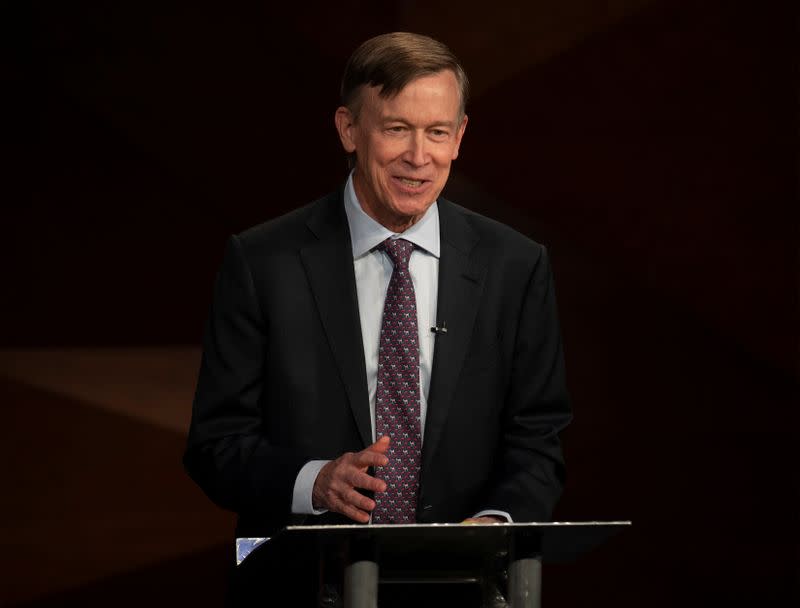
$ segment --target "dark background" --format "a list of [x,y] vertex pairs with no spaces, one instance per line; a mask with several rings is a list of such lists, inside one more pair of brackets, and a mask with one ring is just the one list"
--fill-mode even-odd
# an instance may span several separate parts
[[230,3],[77,1],[35,3],[11,38],[9,81],[25,93],[21,109],[11,115],[10,147],[2,230],[3,286],[0,349],[0,454],[5,488],[0,503],[0,605],[148,605],[157,598],[219,606],[231,553],[232,518],[210,504],[183,474],[180,466],[202,326],[226,236],[312,200],[335,187],[347,174],[333,125],[340,71],[349,54],[363,39],[389,30],[411,30],[440,38],[460,57],[474,85],[467,133],[446,194],[549,245],[555,269],[575,419],[564,440],[570,476],[558,519],[632,519],[635,527],[574,565],[545,568],[547,606],[797,605],[800,600],[800,460],[798,284],[797,3],[666,0],[540,0],[536,2],[424,2]]

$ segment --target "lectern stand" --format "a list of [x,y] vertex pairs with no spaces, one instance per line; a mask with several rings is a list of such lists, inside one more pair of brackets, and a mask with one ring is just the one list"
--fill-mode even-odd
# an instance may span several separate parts
[[258,559],[259,553],[278,552],[282,559],[295,561],[298,567],[311,568],[337,558],[344,564],[344,608],[377,608],[379,584],[413,584],[421,587],[428,583],[477,583],[483,588],[484,606],[495,606],[491,597],[492,584],[507,573],[507,600],[510,608],[539,608],[541,601],[541,563],[571,561],[629,525],[628,521],[608,522],[576,522],[489,524],[446,524],[289,526],[271,539],[237,539],[237,562]]

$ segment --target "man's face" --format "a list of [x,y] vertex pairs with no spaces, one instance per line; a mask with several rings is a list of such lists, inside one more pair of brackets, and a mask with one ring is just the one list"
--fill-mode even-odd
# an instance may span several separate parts
[[356,121],[346,107],[340,107],[336,114],[336,125],[345,150],[358,156],[353,182],[357,196],[366,213],[391,230],[401,232],[420,219],[442,191],[449,175],[451,163],[457,156],[467,121],[467,116],[460,116],[460,95],[457,79],[451,70],[415,79],[393,97],[386,99],[379,97],[377,87],[363,87],[360,113]]

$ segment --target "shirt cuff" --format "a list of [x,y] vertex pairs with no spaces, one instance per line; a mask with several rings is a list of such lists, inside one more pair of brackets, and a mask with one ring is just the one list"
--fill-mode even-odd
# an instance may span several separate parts
[[314,484],[319,473],[330,460],[313,460],[306,463],[301,469],[298,474],[294,485],[291,510],[291,514],[315,515],[319,515],[327,512],[327,509],[318,510],[313,507],[312,497]]
[[497,510],[487,509],[489,510],[483,510],[472,516],[476,518],[484,516],[494,516],[499,517],[505,519],[509,523],[514,523],[509,513],[503,511]]

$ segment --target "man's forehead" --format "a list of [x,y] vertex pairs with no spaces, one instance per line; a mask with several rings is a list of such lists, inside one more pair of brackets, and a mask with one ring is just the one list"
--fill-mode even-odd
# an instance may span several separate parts
[[426,81],[436,80],[439,86],[443,85],[457,95],[460,95],[460,92],[457,78],[454,72],[449,69],[444,69],[438,72],[424,73],[414,77],[405,84],[402,88],[387,95],[382,95],[383,85],[367,85],[365,87],[383,99],[390,99],[401,95],[410,88],[417,86]]
[[[439,76],[443,73],[439,72],[434,74],[424,75],[414,79],[407,84],[400,90],[389,95],[381,95],[381,85],[370,86],[365,84],[362,90],[362,102],[367,102],[382,116],[396,115],[400,108],[409,109],[409,104],[422,111],[430,111],[435,109],[430,105],[431,97],[441,99],[444,105],[451,105],[457,114],[460,104],[460,92],[454,74],[451,82],[439,80],[431,82],[430,78]],[[415,96],[421,97],[420,104],[415,103]],[[456,120],[457,116],[453,116],[451,120]],[[429,83],[431,86],[423,86]]]

